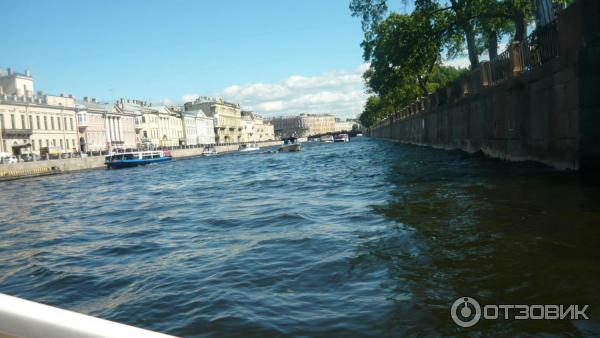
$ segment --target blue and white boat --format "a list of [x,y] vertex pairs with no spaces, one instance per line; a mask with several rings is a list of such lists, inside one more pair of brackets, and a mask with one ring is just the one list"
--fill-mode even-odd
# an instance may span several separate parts
[[155,150],[153,151],[141,151],[118,153],[111,154],[105,157],[105,163],[108,169],[114,169],[132,167],[154,163],[158,163],[172,160],[172,157],[170,151]]

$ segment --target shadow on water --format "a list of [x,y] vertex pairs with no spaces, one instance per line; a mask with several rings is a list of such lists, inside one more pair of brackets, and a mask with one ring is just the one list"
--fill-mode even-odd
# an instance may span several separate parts
[[[380,234],[364,245],[358,256],[358,264],[385,264],[390,278],[382,283],[396,306],[389,318],[391,330],[402,334],[496,336],[523,335],[545,335],[596,336],[600,334],[598,315],[600,305],[600,185],[597,178],[576,173],[560,172],[533,163],[509,163],[478,156],[400,145],[396,145],[397,152],[391,157],[387,180],[393,186],[388,203],[373,206],[373,211],[392,221]],[[450,306],[455,299],[463,296],[473,297],[482,304],[590,304],[587,314],[591,320],[526,320],[484,320],[468,330],[455,325],[450,316]]]

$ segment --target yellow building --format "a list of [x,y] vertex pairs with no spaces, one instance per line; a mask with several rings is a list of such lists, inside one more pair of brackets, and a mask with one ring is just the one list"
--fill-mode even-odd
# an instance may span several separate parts
[[256,142],[274,140],[275,138],[273,125],[266,123],[261,116],[254,113],[250,111],[242,111],[242,117],[245,124],[242,142]]
[[174,107],[158,106],[154,106],[143,101],[135,100],[124,100],[123,104],[130,110],[137,110],[140,114],[140,119],[137,127],[140,131],[138,141],[140,145],[159,147],[168,147],[177,146],[185,144],[184,125],[179,111]]
[[45,95],[30,97],[22,97],[1,95],[0,100],[0,123],[1,135],[0,152],[16,155],[31,153],[39,155],[42,147],[52,147],[56,152],[63,153],[77,152],[77,130],[75,120],[75,105],[72,97],[57,97]]
[[216,143],[233,143],[244,142],[243,137],[246,124],[242,119],[240,105],[236,103],[225,102],[222,98],[218,98],[214,99],[206,97],[201,97],[192,102],[187,102],[184,106],[185,111],[193,111],[202,110],[206,116],[214,118],[215,134],[215,139]]

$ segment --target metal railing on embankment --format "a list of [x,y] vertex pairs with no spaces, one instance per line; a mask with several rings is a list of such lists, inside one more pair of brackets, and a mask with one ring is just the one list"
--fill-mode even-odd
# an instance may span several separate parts
[[511,43],[506,50],[491,61],[481,62],[477,68],[425,97],[421,97],[399,111],[378,122],[369,129],[373,130],[390,125],[391,123],[409,118],[419,113],[452,103],[490,87],[496,86],[510,79],[531,71],[558,57],[559,53],[559,38],[557,21],[555,20],[544,26],[540,27],[530,34],[525,41]]

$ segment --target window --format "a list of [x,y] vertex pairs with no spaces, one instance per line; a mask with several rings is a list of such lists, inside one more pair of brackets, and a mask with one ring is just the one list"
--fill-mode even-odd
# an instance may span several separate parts
[[31,115],[29,115],[29,129],[33,129],[34,126],[33,121],[33,116]]
[[46,146],[49,147],[50,143],[49,144],[49,139],[46,139]]
[[0,114],[0,129],[4,129],[4,118],[3,114]]
[[57,117],[56,119],[57,125],[57,129],[60,130],[61,130],[61,122],[60,117]]
[[52,116],[50,117],[51,129],[54,130],[55,128],[54,121],[54,117]]
[[69,130],[67,128],[67,119],[65,116],[63,119],[64,124],[63,125],[65,130]]
[[60,148],[63,149],[63,140],[62,139],[58,140],[60,141]]
[[44,129],[47,130],[48,130],[47,116],[45,116],[43,117],[44,123]]
[[34,140],[32,140],[31,145],[33,150],[36,150],[36,145]]
[[11,114],[11,125],[12,129],[16,129],[15,122],[15,118],[14,114]]
[[41,129],[40,118],[40,116],[36,116],[36,121],[37,129]]
[[26,120],[25,115],[21,115],[21,129],[26,129]]
[[73,118],[70,118],[70,130],[74,130],[73,123]]
[[39,141],[39,148],[42,148],[43,146],[43,142],[41,138]]
[[55,146],[56,146],[56,141],[54,138],[52,141],[52,145]]

